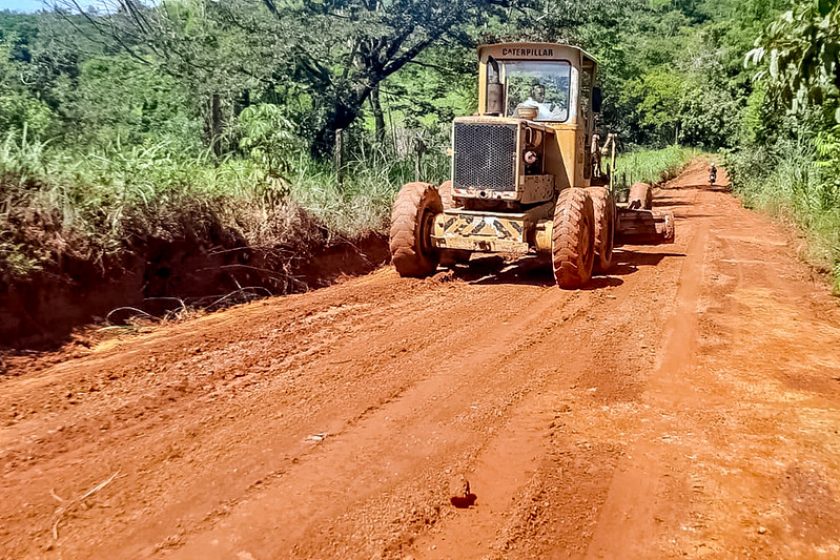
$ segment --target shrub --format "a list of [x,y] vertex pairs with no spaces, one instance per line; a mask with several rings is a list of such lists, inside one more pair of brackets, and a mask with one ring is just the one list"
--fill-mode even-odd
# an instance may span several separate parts
[[699,153],[695,150],[678,146],[670,146],[666,148],[631,151],[620,154],[617,159],[617,167],[618,179],[628,185],[638,182],[643,182],[655,184],[665,181],[677,175],[689,161]]
[[[396,158],[382,150],[356,153],[339,178],[330,164],[318,162],[299,151],[280,177],[274,165],[262,157],[270,148],[255,141],[256,157],[231,157],[218,161],[208,152],[189,155],[166,143],[124,146],[118,142],[85,152],[72,152],[28,139],[25,132],[9,132],[0,147],[0,281],[19,278],[57,263],[63,255],[94,262],[122,253],[133,241],[150,237],[166,239],[205,238],[209,229],[222,227],[250,245],[268,246],[305,243],[311,227],[303,222],[317,220],[330,237],[353,237],[369,231],[384,231],[393,197],[400,184],[414,179],[414,163]],[[426,156],[421,175],[440,182],[449,170],[445,156]]]

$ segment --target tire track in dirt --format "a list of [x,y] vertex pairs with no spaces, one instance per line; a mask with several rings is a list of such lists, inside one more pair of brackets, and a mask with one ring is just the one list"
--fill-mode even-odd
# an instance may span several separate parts
[[[638,557],[643,555],[658,533],[657,525],[665,517],[676,512],[666,511],[679,502],[672,495],[686,492],[682,483],[671,478],[667,471],[670,463],[664,459],[671,451],[667,442],[669,422],[660,420],[662,415],[671,416],[676,413],[681,402],[694,396],[683,389],[680,379],[693,374],[697,332],[697,315],[706,246],[708,242],[708,224],[702,223],[696,227],[686,252],[688,256],[683,265],[676,297],[676,309],[664,330],[664,343],[655,367],[647,381],[647,388],[642,401],[657,413],[647,413],[644,432],[625,450],[625,459],[620,462],[598,519],[598,525],[586,554],[588,558]],[[617,533],[623,534],[622,540],[614,538]],[[660,436],[655,439],[650,436],[655,434]]]
[[[609,476],[620,453],[621,444],[595,444],[577,436],[576,429],[566,429],[566,419],[574,411],[583,411],[597,403],[620,403],[631,406],[639,396],[645,368],[652,365],[652,356],[639,356],[639,349],[653,348],[661,335],[658,321],[650,328],[640,327],[635,319],[639,301],[648,298],[652,301],[667,300],[673,288],[669,284],[679,272],[680,250],[661,252],[661,248],[632,249],[619,257],[625,263],[618,268],[627,271],[629,262],[645,263],[658,260],[664,273],[661,278],[625,276],[626,281],[603,299],[593,303],[586,329],[564,333],[558,345],[544,352],[564,365],[557,375],[545,380],[520,406],[496,438],[482,451],[468,477],[478,496],[477,507],[444,521],[428,538],[419,540],[412,553],[419,558],[468,558],[524,556],[543,557],[559,547],[568,555],[586,541],[595,521],[590,512],[604,499]],[[564,513],[562,520],[551,519],[559,507]],[[647,318],[651,320],[659,313],[651,313]]]
[[[707,429],[708,444],[696,446],[690,475],[697,490],[687,516],[686,530],[672,534],[673,548],[696,551],[697,555],[712,556],[733,553],[742,556],[804,558],[840,555],[840,519],[838,515],[838,431],[840,392],[835,373],[840,369],[840,332],[836,301],[828,301],[805,267],[796,265],[790,239],[764,217],[733,221],[717,230],[710,245],[715,260],[706,291],[703,335],[699,337],[699,367],[706,390],[740,397],[736,403],[724,400],[706,408],[696,421],[719,429]],[[724,217],[743,212],[732,199],[717,196],[714,202]]]
[[[572,320],[585,303],[586,298],[572,296],[561,317],[550,317],[549,325],[539,325],[547,319],[545,311],[553,305],[552,298],[541,298],[534,307],[534,315],[522,315],[507,323],[495,325],[482,334],[497,342],[495,347],[479,352],[468,350],[454,360],[429,364],[429,376],[418,381],[380,408],[370,412],[347,431],[339,430],[317,455],[291,468],[280,484],[244,504],[229,524],[243,530],[215,529],[197,537],[174,556],[182,558],[223,558],[238,553],[243,542],[279,552],[287,549],[303,537],[307,521],[323,516],[325,507],[336,516],[348,508],[347,492],[357,501],[394,483],[393,474],[417,469],[432,456],[441,455],[444,459],[469,448],[467,436],[469,418],[464,417],[464,398],[478,381],[472,373],[497,368],[498,375],[486,380],[479,391],[489,393],[483,401],[492,411],[505,411],[524,389],[511,382],[511,360],[499,352],[506,349],[515,356],[538,343],[540,335],[544,336],[562,323]],[[462,430],[437,431],[435,426],[449,421],[465,424]],[[396,433],[409,445],[401,445],[382,435],[391,432]],[[535,337],[521,338],[519,332],[535,333]],[[310,500],[312,494],[321,494],[322,500]],[[262,542],[266,535],[271,535],[271,542]],[[488,423],[485,417],[482,428]]]

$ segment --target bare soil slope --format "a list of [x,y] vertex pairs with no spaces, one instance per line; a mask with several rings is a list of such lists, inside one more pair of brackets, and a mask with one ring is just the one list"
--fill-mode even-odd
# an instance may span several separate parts
[[[840,314],[825,285],[797,260],[788,235],[766,219],[744,209],[726,191],[705,187],[706,171],[697,164],[658,193],[658,203],[677,212],[677,244],[663,247],[624,247],[614,276],[595,280],[592,290],[565,292],[554,288],[549,271],[517,266],[502,271],[492,262],[457,272],[450,281],[401,279],[389,268],[316,292],[262,301],[122,341],[103,343],[88,352],[52,363],[18,362],[0,383],[0,557],[9,558],[375,558],[602,558],[837,557],[840,547]],[[469,510],[449,505],[449,479],[464,472],[477,499]]]

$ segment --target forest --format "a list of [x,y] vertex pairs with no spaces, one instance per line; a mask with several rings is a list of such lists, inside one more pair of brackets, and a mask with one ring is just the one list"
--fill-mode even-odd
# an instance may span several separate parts
[[47,2],[39,13],[0,12],[0,285],[52,272],[67,262],[92,262],[106,272],[139,245],[161,240],[195,239],[210,246],[225,236],[252,247],[276,247],[304,251],[309,238],[347,238],[386,228],[390,203],[399,185],[416,177],[439,182],[449,173],[446,155],[451,118],[476,111],[476,45],[503,40],[537,40],[579,44],[598,58],[605,103],[599,128],[619,134],[621,149],[652,170],[677,165],[698,151],[728,168],[742,201],[797,226],[807,240],[807,259],[840,282],[840,0],[361,0],[229,0],[104,1],[93,7],[64,0]]

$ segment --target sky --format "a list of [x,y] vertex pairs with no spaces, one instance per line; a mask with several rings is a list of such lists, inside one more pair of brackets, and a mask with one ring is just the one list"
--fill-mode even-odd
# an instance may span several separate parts
[[[23,12],[34,12],[44,8],[45,4],[42,0],[0,0],[0,10],[9,10]],[[80,6],[87,7],[95,6],[102,3],[102,0],[77,0]]]

